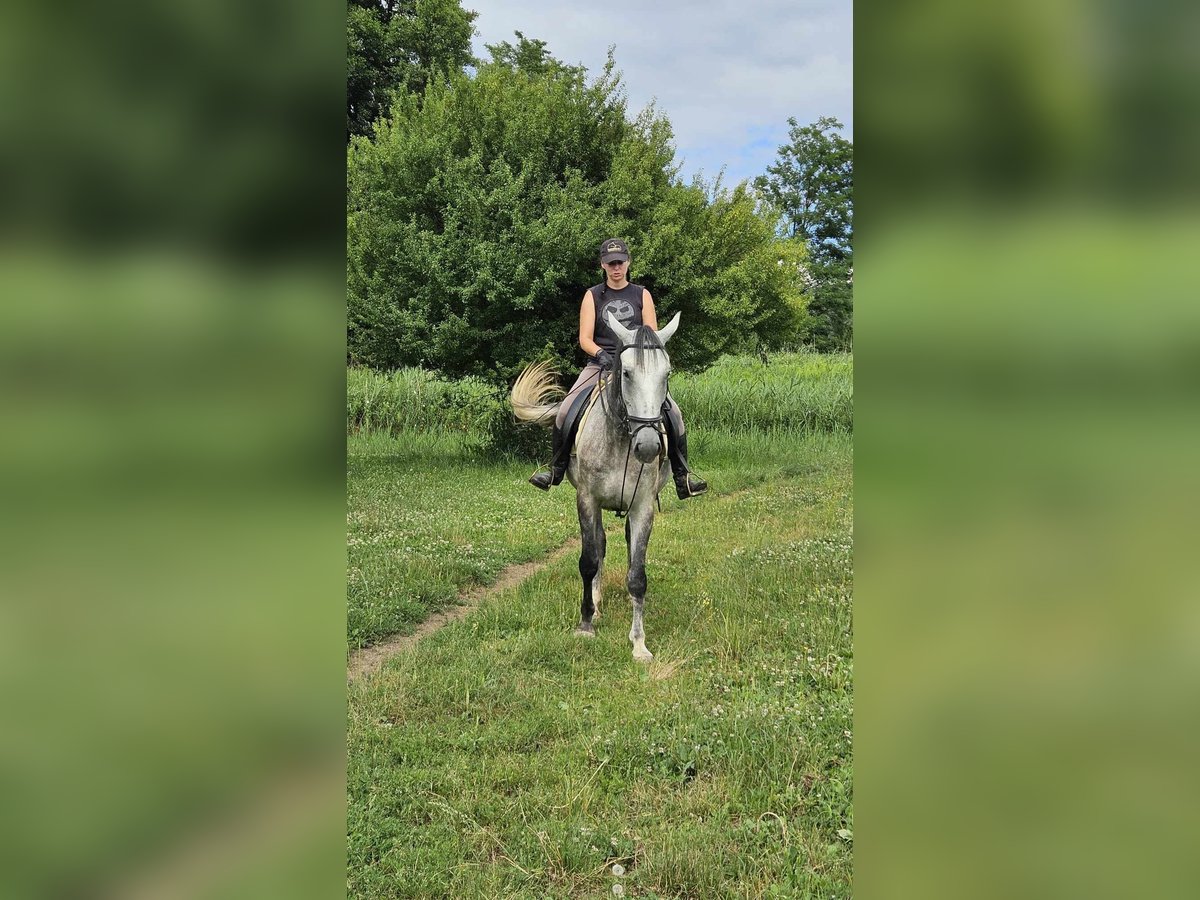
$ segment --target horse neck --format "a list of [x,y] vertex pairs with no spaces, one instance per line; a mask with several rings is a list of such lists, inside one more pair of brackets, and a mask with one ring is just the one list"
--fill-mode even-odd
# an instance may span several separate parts
[[609,371],[609,375],[602,389],[604,394],[601,398],[605,414],[607,430],[618,435],[625,435],[625,430],[619,414],[619,392],[618,388],[619,370],[615,367]]

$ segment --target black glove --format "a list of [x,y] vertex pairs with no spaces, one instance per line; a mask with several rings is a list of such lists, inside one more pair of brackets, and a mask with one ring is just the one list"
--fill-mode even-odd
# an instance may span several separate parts
[[614,364],[613,356],[606,348],[600,348],[594,358],[601,369],[611,369]]

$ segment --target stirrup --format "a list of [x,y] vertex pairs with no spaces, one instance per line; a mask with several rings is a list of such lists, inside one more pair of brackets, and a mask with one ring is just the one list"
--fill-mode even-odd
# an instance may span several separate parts
[[529,483],[543,491],[548,491],[553,484],[553,475],[549,472],[537,471],[528,479]]
[[685,472],[681,477],[674,479],[678,497],[683,500],[705,493],[708,487],[706,482],[689,472]]

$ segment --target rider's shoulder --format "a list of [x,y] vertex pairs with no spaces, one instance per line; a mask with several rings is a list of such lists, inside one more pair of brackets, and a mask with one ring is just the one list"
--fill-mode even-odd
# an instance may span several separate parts
[[[643,286],[629,281],[629,283],[617,293],[626,297],[631,290],[636,297],[643,297],[649,292]],[[601,282],[587,289],[586,295],[591,296],[594,302],[598,302],[603,295],[606,284],[605,282]],[[608,293],[611,295],[614,291],[610,287]]]

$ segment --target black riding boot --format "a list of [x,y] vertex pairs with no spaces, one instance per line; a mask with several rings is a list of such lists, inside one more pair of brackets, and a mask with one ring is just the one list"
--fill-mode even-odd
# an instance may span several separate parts
[[670,414],[664,414],[663,419],[668,434],[668,452],[677,493],[680,499],[686,499],[704,493],[707,489],[707,483],[691,473],[687,460],[687,434],[676,435]]
[[589,387],[578,394],[564,417],[561,430],[556,421],[552,429],[552,456],[548,472],[539,471],[528,479],[530,483],[542,490],[548,491],[550,487],[561,483],[569,466],[576,431],[583,412],[595,387]]
[[556,423],[552,428],[552,456],[548,472],[544,471],[535,472],[528,480],[532,484],[541,490],[548,491],[550,487],[560,484],[564,477],[570,461],[571,445],[565,437]]

